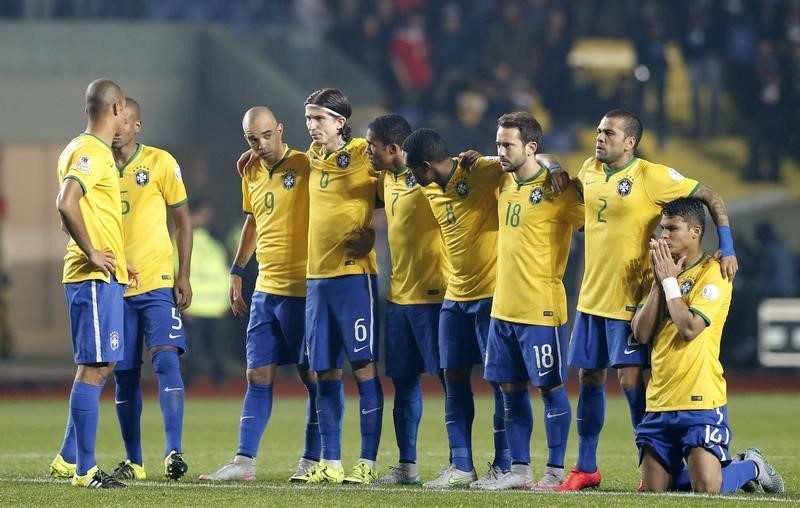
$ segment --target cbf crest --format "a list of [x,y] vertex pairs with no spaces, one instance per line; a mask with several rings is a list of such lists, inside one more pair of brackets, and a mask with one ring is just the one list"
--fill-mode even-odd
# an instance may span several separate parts
[[283,173],[282,178],[283,178],[282,185],[284,189],[289,190],[295,187],[296,183],[296,171],[289,169]]
[[455,189],[459,197],[464,198],[469,194],[469,188],[467,182],[464,180],[460,180],[455,183]]
[[529,202],[533,205],[539,204],[542,200],[544,195],[542,187],[534,187],[531,191],[529,198]]
[[694,286],[695,282],[693,278],[687,278],[682,280],[680,284],[680,290],[682,297],[690,293]]
[[619,180],[617,187],[617,192],[620,197],[625,197],[631,193],[633,183],[631,179],[627,178],[623,178]]
[[120,346],[120,336],[119,334],[116,330],[111,332],[109,336],[109,344],[112,351],[116,351]]
[[412,189],[417,183],[416,179],[415,178],[412,173],[408,172],[406,179],[406,188],[408,189]]
[[347,152],[343,152],[338,155],[337,160],[337,165],[339,168],[344,169],[348,167],[350,163],[351,159],[350,154]]
[[141,186],[145,186],[149,181],[149,172],[148,168],[140,166],[136,168],[134,175],[135,181],[137,185]]

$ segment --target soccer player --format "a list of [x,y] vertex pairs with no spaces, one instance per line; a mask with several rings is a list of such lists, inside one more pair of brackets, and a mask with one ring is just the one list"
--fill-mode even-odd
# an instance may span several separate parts
[[[311,370],[318,375],[317,411],[322,445],[322,460],[302,478],[310,483],[368,483],[376,478],[376,461],[382,422],[383,396],[375,365],[378,353],[375,331],[376,318],[375,311],[377,262],[373,248],[374,232],[369,227],[376,202],[378,174],[373,168],[366,153],[367,143],[364,138],[351,138],[351,128],[347,121],[352,111],[348,100],[340,90],[325,88],[313,92],[305,102],[306,125],[312,140],[308,153],[311,169],[309,184],[310,211],[309,218],[306,316],[306,340]],[[349,360],[360,394],[360,424],[362,444],[360,458],[346,477],[341,461],[341,439],[344,404],[342,373],[345,357]],[[369,247],[367,255],[352,255],[352,246],[365,242]]]
[[[458,158],[450,158],[445,142],[438,133],[430,129],[418,129],[407,137],[403,144],[407,166],[427,197],[443,235],[446,257],[452,269],[440,315],[439,339],[440,363],[444,373],[446,395],[445,420],[449,442],[451,463],[434,479],[423,485],[428,488],[444,488],[468,485],[478,480],[473,463],[471,437],[474,416],[474,402],[470,379],[472,367],[484,358],[494,289],[497,248],[497,199],[495,194],[502,170],[496,158],[479,158],[460,164]],[[504,424],[502,395],[497,384],[492,383],[495,397],[494,426],[495,457],[481,482],[492,482],[510,467]]]
[[[572,182],[560,195],[554,195],[547,183],[548,171],[536,161],[536,151],[543,131],[535,118],[527,112],[514,112],[499,117],[496,138],[498,155],[504,174],[500,181],[497,214],[499,222],[497,276],[485,363],[485,379],[501,384],[505,410],[505,426],[511,460],[511,469],[492,483],[482,483],[481,488],[495,490],[531,487],[541,490],[551,490],[560,485],[564,475],[564,461],[572,413],[564,384],[566,380],[567,315],[565,290],[562,280],[567,262],[573,228],[582,228],[584,220],[584,207],[576,185]],[[533,486],[530,462],[530,440],[533,428],[533,417],[528,388],[529,381],[540,390],[544,405],[543,420],[550,452],[542,479]]]
[[243,298],[242,279],[245,267],[255,252],[260,267],[250,307],[250,316],[247,334],[247,388],[240,420],[238,449],[233,460],[214,473],[201,475],[199,480],[255,480],[256,454],[272,410],[275,373],[277,365],[295,364],[308,393],[304,452],[290,481],[300,481],[308,470],[320,461],[320,439],[316,407],[317,384],[315,376],[309,372],[303,342],[305,322],[309,197],[309,163],[306,154],[290,148],[283,140],[283,126],[268,107],[258,106],[248,110],[243,117],[242,126],[247,143],[256,154],[244,168],[242,182],[243,209],[246,217],[231,272],[229,297],[231,310],[236,317],[247,313],[247,305]]
[[645,408],[643,366],[647,364],[648,348],[639,344],[630,331],[630,321],[641,298],[642,275],[647,267],[647,240],[658,222],[661,205],[680,197],[694,196],[705,203],[718,227],[722,256],[721,271],[730,281],[738,270],[725,204],[717,193],[696,181],[684,177],[674,169],[638,158],[634,152],[644,132],[640,120],[630,112],[613,109],[603,117],[597,128],[595,155],[584,163],[577,177],[585,201],[585,268],[568,355],[568,365],[579,368],[580,392],[577,410],[577,424],[579,440],[577,464],[557,491],[571,491],[600,485],[601,477],[596,460],[596,450],[605,415],[605,384],[608,366],[617,369],[621,387],[629,404],[631,419],[634,429],[642,419]]
[[386,373],[392,380],[395,390],[393,416],[400,463],[375,481],[384,484],[420,484],[417,463],[417,435],[423,407],[420,375],[426,372],[431,375],[440,376],[438,339],[439,315],[446,287],[447,269],[441,232],[425,196],[411,173],[406,167],[402,144],[412,129],[405,119],[398,115],[390,114],[378,117],[369,124],[366,136],[368,145],[366,150],[373,168],[385,171],[383,179],[383,197],[388,227],[388,237],[392,266],[385,324]]
[[[120,480],[145,480],[146,474],[143,464],[140,422],[142,407],[140,383],[143,345],[147,346],[158,382],[158,393],[166,439],[164,458],[164,474],[167,479],[180,479],[189,469],[182,455],[182,441],[184,390],[179,357],[186,351],[186,340],[181,314],[191,303],[192,293],[189,277],[192,246],[192,229],[187,197],[178,163],[167,151],[136,142],[142,127],[140,105],[133,98],[127,98],[123,127],[111,143],[119,178],[126,256],[130,263],[140,268],[140,285],[127,288],[125,295],[125,353],[114,372],[116,386],[115,403],[127,457],[112,473]],[[178,274],[174,273],[172,244],[167,225],[167,208],[171,211],[174,224],[179,263]]]
[[87,130],[71,141],[59,156],[57,170],[60,189],[57,199],[57,206],[63,225],[69,236],[64,263],[63,280],[71,324],[73,352],[77,370],[69,402],[70,411],[62,449],[51,464],[50,475],[57,477],[72,477],[72,485],[90,488],[117,488],[126,486],[99,468],[96,463],[95,446],[99,412],[98,404],[101,391],[116,362],[124,358],[123,295],[130,278],[135,286],[137,275],[126,263],[118,178],[110,145],[122,126],[126,101],[121,87],[111,80],[99,79],[89,84],[85,96],[85,110],[88,117]]
[[654,276],[646,299],[634,315],[631,325],[635,338],[642,344],[651,344],[651,377],[646,390],[647,400],[646,414],[636,430],[636,443],[639,448],[643,490],[660,492],[676,487],[686,475],[684,461],[688,466],[688,477],[692,491],[704,493],[734,492],[751,481],[756,481],[766,492],[779,493],[784,492],[784,481],[758,449],[749,448],[732,463],[728,448],[732,434],[728,425],[726,385],[719,356],[723,328],[731,303],[732,283],[721,274],[719,262],[704,253],[700,244],[705,228],[705,214],[702,202],[694,198],[681,198],[663,205],[660,238],[649,240],[649,252]]

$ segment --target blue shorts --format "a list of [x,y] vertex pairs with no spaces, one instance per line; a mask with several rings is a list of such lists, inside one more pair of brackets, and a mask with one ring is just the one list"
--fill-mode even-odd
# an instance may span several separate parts
[[432,375],[438,375],[440,371],[439,362],[439,356],[438,333],[441,304],[419,304],[405,305],[387,302],[385,329],[386,353],[385,352],[386,375],[393,378],[412,378],[426,372]]
[[629,321],[601,317],[577,311],[575,322],[568,350],[568,366],[593,370],[630,365],[649,366],[649,346],[638,343],[633,336]]
[[486,298],[472,301],[454,301],[445,299],[441,307],[439,334],[440,364],[441,368],[460,368],[469,367],[475,364],[482,364],[485,357],[486,347],[488,340],[492,298]]
[[643,420],[636,428],[636,443],[639,448],[639,461],[641,465],[645,448],[649,449],[673,477],[677,476],[683,468],[683,462],[693,448],[704,448],[715,455],[724,466],[730,461],[729,446],[731,435],[729,428],[726,405],[715,409],[705,410],[686,410],[645,413]]
[[490,328],[486,357],[484,376],[487,380],[502,383],[518,383],[530,380],[535,387],[542,388],[549,388],[565,383],[567,378],[566,357],[563,353],[567,343],[567,329],[566,325],[556,327],[522,324],[492,318]]
[[345,358],[352,364],[358,362],[374,362],[378,357],[378,344],[375,326],[377,319],[376,311],[377,287],[375,275],[364,274],[342,276],[328,279],[308,279],[307,284],[307,293],[305,314],[306,344],[311,370],[319,372],[343,367]]
[[122,360],[125,346],[124,339],[123,296],[126,286],[118,283],[113,275],[108,283],[101,280],[92,280],[64,284],[71,327],[74,360],[76,364],[88,364],[117,362]]
[[124,370],[138,368],[142,362],[143,342],[149,351],[158,346],[171,346],[177,348],[180,355],[186,351],[186,338],[180,312],[176,307],[173,290],[169,288],[159,288],[142,294],[126,297],[124,301],[125,343],[124,358],[117,365],[116,370]]
[[282,296],[256,291],[252,295],[246,345],[247,368],[251,369],[271,364],[283,365],[290,364],[307,364],[304,342],[305,316],[306,298]]

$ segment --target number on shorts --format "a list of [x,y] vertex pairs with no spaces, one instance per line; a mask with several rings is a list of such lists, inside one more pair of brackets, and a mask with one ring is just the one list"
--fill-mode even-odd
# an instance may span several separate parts
[[554,367],[554,358],[552,350],[552,346],[549,344],[545,344],[541,346],[541,350],[537,345],[532,346],[536,357],[537,369],[545,368],[546,369]]
[[367,328],[364,324],[366,318],[358,318],[354,323],[354,330],[355,340],[358,342],[363,342],[367,340]]
[[172,319],[176,321],[177,323],[178,324],[172,326],[173,331],[174,330],[178,330],[182,329],[182,320],[180,315],[175,307],[172,307]]

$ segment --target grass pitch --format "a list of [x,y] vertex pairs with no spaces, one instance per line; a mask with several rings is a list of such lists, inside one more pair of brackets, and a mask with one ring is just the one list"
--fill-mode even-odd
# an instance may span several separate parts
[[[733,496],[647,495],[631,493],[639,482],[636,453],[626,404],[621,397],[609,397],[606,421],[600,443],[598,461],[604,478],[600,490],[571,494],[534,493],[530,492],[427,491],[419,487],[362,486],[304,486],[286,482],[301,453],[304,424],[304,400],[297,398],[278,398],[261,445],[256,482],[245,483],[207,484],[195,481],[199,474],[213,471],[232,458],[236,450],[241,399],[196,399],[189,390],[184,422],[184,452],[190,468],[184,481],[167,483],[163,478],[163,433],[157,400],[146,399],[142,423],[147,482],[129,482],[129,488],[110,491],[92,491],[70,487],[68,482],[49,479],[47,470],[60,445],[67,409],[67,399],[0,400],[0,505],[35,506],[137,505],[141,506],[254,505],[318,507],[343,506],[516,506],[523,503],[541,506],[632,506],[735,505],[800,506],[800,491],[797,480],[800,475],[800,441],[797,437],[800,403],[796,394],[754,394],[730,396],[728,407],[733,434],[731,452],[758,445],[786,480],[787,494],[782,496],[739,493]],[[448,460],[447,440],[443,423],[443,398],[431,395],[427,396],[418,443],[418,463],[424,481],[435,476]],[[100,466],[109,471],[125,456],[111,400],[102,400],[97,455]],[[476,467],[480,476],[493,455],[491,424],[493,398],[477,397],[473,441]],[[347,399],[342,454],[346,470],[359,457],[358,400]],[[397,461],[397,455],[391,413],[392,401],[387,397],[384,415],[383,437],[378,458],[381,472]],[[540,477],[547,452],[541,419],[542,405],[534,395],[535,424],[532,445],[534,476]],[[574,422],[566,460],[568,469],[576,460],[577,438]]]

